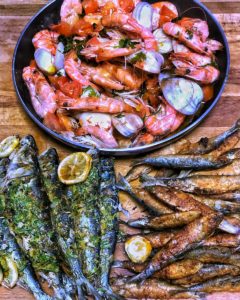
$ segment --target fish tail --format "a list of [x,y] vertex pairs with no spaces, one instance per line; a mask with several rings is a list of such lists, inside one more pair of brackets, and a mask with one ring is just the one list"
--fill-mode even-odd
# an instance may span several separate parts
[[112,290],[110,286],[106,289],[105,288],[104,294],[104,298],[108,300],[122,300],[125,299],[120,296],[115,294]]
[[142,282],[151,276],[152,276],[152,274],[156,271],[150,267],[150,268],[145,269],[144,271],[140,273],[135,276],[131,277],[128,281],[128,283]]
[[[89,294],[93,296],[96,300],[101,300],[102,298],[98,291],[93,287],[93,286],[86,278],[82,277],[77,283],[80,287],[84,286]],[[82,299],[84,298],[80,298],[78,299]]]
[[124,176],[123,177],[120,173],[118,177],[119,179],[116,185],[117,188],[122,191],[130,192],[132,191],[131,186]]

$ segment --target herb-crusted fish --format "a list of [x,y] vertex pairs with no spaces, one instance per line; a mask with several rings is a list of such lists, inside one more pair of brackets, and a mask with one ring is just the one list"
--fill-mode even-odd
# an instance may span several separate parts
[[46,192],[51,203],[51,218],[53,227],[57,234],[58,243],[65,260],[73,275],[76,281],[78,292],[79,299],[84,299],[84,293],[82,288],[85,286],[91,295],[98,297],[97,292],[89,282],[83,275],[82,270],[81,263],[78,256],[74,230],[73,220],[70,213],[70,200],[66,198],[65,190],[65,186],[59,181],[57,171],[59,163],[58,155],[55,149],[52,148],[47,150],[39,156],[39,161],[41,172],[42,178]]
[[62,278],[57,255],[57,245],[51,223],[47,203],[47,197],[42,187],[40,179],[36,145],[32,136],[26,136],[21,140],[19,148],[10,163],[7,173],[7,185],[6,192],[7,200],[6,202],[11,213],[10,217],[11,221],[11,226],[15,234],[18,243],[21,247],[26,255],[30,260],[35,271],[48,281],[53,288],[55,292],[56,297],[60,299],[70,299],[70,297],[62,286]]
[[0,255],[1,259],[0,260],[2,265],[4,265],[3,261],[7,261],[12,263],[10,264],[14,264],[19,274],[19,278],[28,288],[33,294],[37,300],[49,300],[53,298],[43,292],[28,261],[20,249],[9,229],[7,220],[3,217],[0,217]]
[[72,210],[74,221],[74,225],[76,236],[76,241],[80,259],[82,263],[83,273],[90,282],[92,283],[94,287],[98,287],[99,279],[99,271],[100,227],[100,219],[98,203],[99,203],[99,186],[100,182],[99,169],[99,158],[97,152],[93,152],[92,157],[93,158],[91,170],[86,181],[78,184],[70,185],[67,188],[67,195],[71,202]]
[[100,222],[101,230],[100,253],[100,288],[103,289],[103,293],[107,298],[112,299],[118,298],[113,293],[111,288],[109,284],[109,277],[111,265],[113,260],[113,256],[117,239],[118,227],[118,211],[119,203],[118,194],[116,186],[114,167],[114,162],[112,158],[101,158],[100,163],[100,177],[101,181],[100,186],[100,215],[101,219]]

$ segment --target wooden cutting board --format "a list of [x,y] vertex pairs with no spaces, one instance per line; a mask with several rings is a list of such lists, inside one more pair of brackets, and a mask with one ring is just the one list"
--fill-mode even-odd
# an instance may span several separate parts
[[[49,147],[56,147],[61,157],[73,151],[72,150],[56,142],[37,127],[28,117],[19,103],[15,94],[11,74],[11,64],[14,48],[20,33],[28,21],[47,1],[43,0],[34,0],[30,1],[24,0],[0,0],[0,140],[12,134],[18,134],[22,136],[30,133],[34,136],[37,142],[40,152]],[[202,2],[213,12],[222,25],[226,33],[229,42],[231,55],[231,67],[228,82],[220,101],[217,106],[200,126],[196,129],[187,137],[193,141],[197,140],[202,136],[213,136],[225,130],[233,124],[240,116],[240,25],[240,0],[203,0]],[[22,289],[17,287],[12,290],[0,287],[0,300],[29,300],[34,298],[30,294]],[[208,297],[208,300],[218,299],[225,300],[233,300],[240,299],[240,294],[216,294]],[[116,168],[117,172],[125,172],[131,159],[120,159],[116,161]]]

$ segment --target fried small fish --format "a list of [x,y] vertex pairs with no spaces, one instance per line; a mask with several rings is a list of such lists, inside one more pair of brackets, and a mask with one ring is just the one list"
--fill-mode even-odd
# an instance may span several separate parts
[[213,169],[217,169],[225,166],[233,162],[234,159],[240,158],[240,149],[236,148],[225,153],[218,157],[212,157],[210,154],[206,155],[179,155],[181,154],[174,155],[168,155],[155,157],[151,157],[142,159],[138,159],[133,162],[133,166],[142,165],[148,165],[160,168],[165,168],[185,170],[198,170]]
[[125,298],[129,298],[148,299],[150,295],[151,299],[167,299],[176,294],[184,291],[184,288],[183,288],[179,286],[172,285],[166,282],[157,280],[155,279],[149,279],[140,284],[134,283],[129,283],[129,282],[128,278],[124,280],[117,280],[112,287],[114,291]]
[[206,264],[199,270],[194,274],[180,279],[174,280],[174,284],[176,284],[186,286],[191,286],[198,283],[204,282],[210,279],[212,279],[216,277],[221,277],[227,275],[235,276],[240,274],[240,268],[236,266],[225,264]]
[[156,215],[160,215],[170,213],[174,212],[169,207],[157,199],[146,190],[145,189],[137,188],[132,188],[131,186],[124,177],[120,175],[119,180],[117,185],[118,189],[127,193],[138,203],[145,208],[151,213],[155,214]]
[[[164,279],[173,280],[183,278],[192,275],[196,273],[203,267],[203,263],[193,259],[182,259],[184,260],[177,261],[167,266],[161,270],[156,272],[152,275],[152,277],[160,279]],[[146,267],[148,263],[139,263],[141,264],[134,263],[128,260],[129,261],[115,261],[113,267],[116,268],[122,268],[126,269],[135,273],[139,273],[143,271]]]
[[127,224],[132,227],[159,230],[163,229],[180,227],[189,223],[200,217],[201,213],[198,211],[189,211],[187,212],[179,212],[170,214],[166,214],[162,216],[156,217],[145,217],[140,219],[134,220],[128,220]]
[[163,247],[156,253],[150,261],[147,267],[144,271],[130,279],[130,282],[134,282],[144,280],[149,277],[153,275],[153,273],[162,269],[171,263],[175,261],[182,255],[188,251],[195,248],[201,244],[201,242],[214,232],[214,231],[218,226],[222,219],[222,216],[218,214],[210,214],[197,219],[187,225],[181,230]]
[[205,176],[197,176],[178,178],[156,178],[148,176],[142,175],[141,179],[143,182],[142,187],[159,186],[173,188],[187,192],[197,194],[221,194],[227,192],[235,191],[240,189],[240,176],[236,175],[230,176],[221,176],[217,175]]

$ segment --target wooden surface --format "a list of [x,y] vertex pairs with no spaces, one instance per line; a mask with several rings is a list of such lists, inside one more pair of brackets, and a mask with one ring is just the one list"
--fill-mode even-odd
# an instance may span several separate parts
[[[71,149],[65,147],[51,139],[36,126],[28,117],[20,105],[17,99],[12,82],[11,71],[11,66],[12,56],[16,42],[21,31],[27,22],[47,1],[41,0],[34,0],[30,1],[24,0],[0,0],[0,140],[8,135],[17,134],[23,135],[31,133],[35,137],[40,151],[52,146],[57,148],[61,156],[71,152]],[[201,136],[211,136],[221,132],[230,126],[240,115],[240,31],[240,0],[204,0],[205,5],[210,8],[222,25],[226,33],[230,45],[231,57],[231,68],[228,82],[221,99],[218,105],[201,125],[188,137],[192,140],[196,140]],[[0,300],[29,300],[34,298],[29,293],[19,288],[12,290],[0,287]],[[224,295],[220,298],[229,300],[240,299],[240,295]],[[129,160],[123,160],[115,162],[118,170],[119,166],[128,165]],[[217,299],[215,296],[210,299]]]

